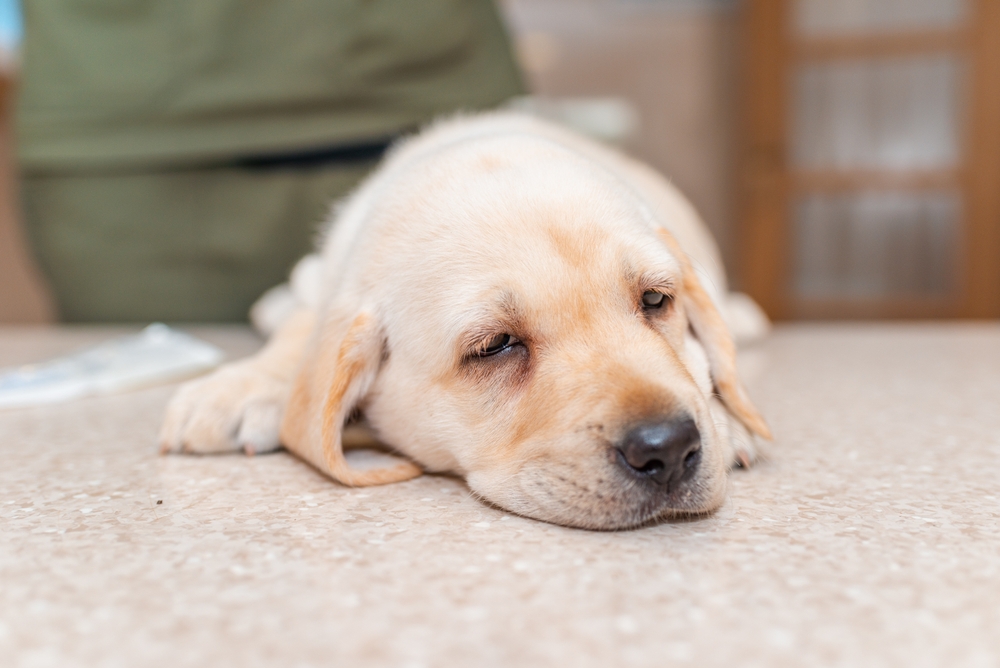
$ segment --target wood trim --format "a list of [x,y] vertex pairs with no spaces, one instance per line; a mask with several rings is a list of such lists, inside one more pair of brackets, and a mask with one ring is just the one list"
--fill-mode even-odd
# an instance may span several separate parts
[[740,288],[752,296],[774,320],[787,317],[786,289],[789,267],[789,241],[785,185],[784,180],[786,147],[787,25],[787,0],[750,0],[742,8],[743,40],[743,69],[741,97],[744,113],[742,126],[740,195],[738,199],[740,224],[735,237],[741,253],[739,266]]
[[850,35],[812,38],[796,37],[793,43],[793,57],[799,60],[817,60],[851,58],[872,58],[913,55],[945,51],[958,51],[968,48],[972,36],[965,30],[957,29],[898,33],[881,33],[866,35]]
[[956,169],[905,171],[879,170],[853,170],[847,171],[823,170],[793,171],[789,176],[789,186],[795,190],[830,192],[865,190],[933,190],[956,189],[963,185],[962,171]]
[[973,47],[971,99],[967,140],[966,202],[965,293],[962,314],[971,317],[1000,317],[1000,3],[995,0],[975,0],[973,19]]

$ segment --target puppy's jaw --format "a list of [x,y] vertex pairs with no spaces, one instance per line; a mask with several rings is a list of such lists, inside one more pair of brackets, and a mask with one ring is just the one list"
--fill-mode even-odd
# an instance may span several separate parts
[[632,528],[660,520],[709,514],[720,507],[725,498],[727,479],[718,447],[713,447],[711,455],[696,476],[675,490],[667,491],[654,485],[642,484],[612,464],[605,444],[598,444],[589,460],[577,464],[545,458],[531,461],[515,472],[498,470],[494,468],[470,472],[466,479],[474,492],[491,503],[520,515],[561,525],[594,530],[615,530]]

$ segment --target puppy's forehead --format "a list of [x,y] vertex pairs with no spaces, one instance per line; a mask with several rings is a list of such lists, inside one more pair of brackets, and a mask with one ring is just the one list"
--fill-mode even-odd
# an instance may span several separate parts
[[680,275],[680,264],[654,232],[653,217],[627,186],[605,170],[556,146],[529,144],[514,152],[508,144],[465,150],[420,168],[395,195],[391,208],[386,208],[385,245],[396,250],[379,255],[396,279],[387,298],[397,312],[411,313],[410,322],[433,323],[440,334],[462,336],[472,322],[494,319],[517,308],[555,317],[572,300],[597,304],[630,297],[643,276],[655,275],[667,281]]
[[463,275],[470,278],[496,272],[509,277],[527,273],[537,281],[548,271],[575,269],[596,277],[611,270],[616,275],[626,271],[639,272],[654,264],[664,271],[679,271],[679,263],[654,233],[653,215],[627,185],[605,169],[558,146],[530,143],[513,152],[508,144],[496,146],[487,143],[459,151],[442,165],[434,164],[415,180],[409,211],[422,210],[419,235],[429,245],[428,252],[452,264],[466,265],[475,262],[475,270]]

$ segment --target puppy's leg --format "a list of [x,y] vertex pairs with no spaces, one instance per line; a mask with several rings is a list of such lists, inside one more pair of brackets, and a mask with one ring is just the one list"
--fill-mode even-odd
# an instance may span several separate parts
[[248,455],[280,448],[279,430],[296,371],[315,324],[315,314],[310,310],[300,310],[291,316],[260,352],[249,358],[222,366],[210,375],[182,385],[170,401],[159,436],[161,452],[216,453],[243,449]]
[[713,398],[710,402],[710,407],[716,427],[724,447],[728,448],[729,452],[727,459],[730,467],[737,467],[748,468],[756,463],[760,455],[756,439],[753,435],[749,433],[739,420],[732,416],[718,398]]

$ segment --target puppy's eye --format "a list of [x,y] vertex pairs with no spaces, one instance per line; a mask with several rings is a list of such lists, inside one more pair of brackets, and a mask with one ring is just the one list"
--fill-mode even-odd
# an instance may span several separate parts
[[495,355],[504,351],[520,343],[520,340],[509,334],[498,334],[486,341],[484,345],[477,353],[479,357],[487,357]]
[[645,291],[642,296],[642,305],[644,309],[649,310],[659,309],[670,302],[668,296],[663,293],[654,291]]

